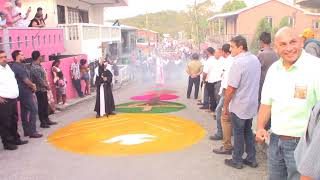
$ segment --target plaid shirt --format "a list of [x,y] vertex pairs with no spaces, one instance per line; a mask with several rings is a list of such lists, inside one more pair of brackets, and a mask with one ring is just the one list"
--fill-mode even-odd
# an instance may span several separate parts
[[32,63],[31,66],[30,70],[30,74],[32,82],[36,84],[37,91],[46,92],[48,84],[46,78],[46,72],[40,64],[38,64]]
[[72,63],[71,68],[71,73],[72,79],[76,80],[80,79],[80,67],[79,63]]

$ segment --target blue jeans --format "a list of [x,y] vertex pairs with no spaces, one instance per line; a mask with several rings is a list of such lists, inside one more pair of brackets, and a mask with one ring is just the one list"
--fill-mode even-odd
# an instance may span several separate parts
[[207,86],[206,82],[203,86],[204,89],[204,93],[203,104],[205,107],[209,107],[209,96],[208,91],[206,86]]
[[233,128],[234,142],[234,149],[232,157],[234,162],[240,164],[242,164],[242,158],[244,151],[244,149],[247,155],[246,160],[250,162],[256,162],[256,157],[255,142],[252,130],[252,120],[254,119],[240,119],[236,114],[232,113],[231,114],[231,119]]
[[217,128],[217,132],[216,134],[217,136],[221,136],[222,138],[223,134],[221,123],[221,118],[222,110],[224,102],[224,95],[222,95],[217,106],[215,111],[216,113]]
[[36,133],[36,117],[38,113],[37,104],[33,94],[28,94],[26,95],[20,96],[21,115],[22,124],[25,135],[26,134],[32,135],[32,134]]
[[298,139],[294,140],[287,140],[285,141],[281,140],[279,136],[275,134],[271,134],[269,147],[268,152],[268,168],[269,180],[300,180],[300,175],[298,171],[297,170],[296,164],[294,156],[294,152],[299,141]]

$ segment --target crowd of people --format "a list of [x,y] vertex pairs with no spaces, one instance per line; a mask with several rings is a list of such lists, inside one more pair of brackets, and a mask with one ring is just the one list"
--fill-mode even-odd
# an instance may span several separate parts
[[[13,150],[17,149],[17,145],[22,145],[29,142],[22,140],[18,132],[18,119],[21,119],[24,136],[32,138],[41,138],[42,136],[37,129],[37,119],[39,119],[41,128],[49,128],[57,123],[50,120],[49,115],[57,112],[56,107],[56,103],[64,107],[69,104],[66,103],[67,95],[67,81],[60,67],[61,60],[57,59],[52,62],[51,72],[53,79],[52,81],[48,79],[48,73],[41,64],[43,61],[43,57],[39,51],[33,51],[31,57],[31,62],[27,61],[22,51],[18,50],[12,51],[12,62],[9,62],[9,59],[4,51],[0,51],[0,110],[0,134],[5,150]],[[73,86],[77,91],[80,98],[90,94],[90,83],[89,68],[86,59],[81,59],[80,64],[75,57],[71,66],[70,71]],[[82,79],[85,83],[85,93],[82,92],[81,83]],[[20,105],[20,115],[18,112],[18,101]],[[56,93],[54,97],[54,92]]]
[[20,101],[20,109],[21,111],[20,116],[25,137],[34,138],[41,138],[42,136],[37,129],[36,120],[38,115],[40,122],[40,128],[48,128],[52,125],[58,124],[49,119],[49,107],[48,92],[50,88],[47,77],[47,73],[41,65],[41,55],[39,51],[34,51],[32,54],[32,63],[29,65],[26,64],[24,55],[19,49],[12,52],[13,63],[8,64],[8,59],[4,51],[0,51],[0,74],[1,72],[0,81],[0,104],[1,108],[0,117],[0,135],[5,149],[10,150],[16,150],[18,145],[22,145],[28,143],[28,141],[22,140],[18,132],[18,109],[17,102]]
[[37,28],[45,27],[46,23],[45,22],[48,17],[48,14],[44,15],[43,13],[43,9],[40,7],[38,7],[34,16],[31,20],[29,20],[30,14],[32,10],[30,6],[25,13],[23,9],[22,8],[22,4],[21,0],[14,0],[14,5],[9,1],[5,3],[4,8],[4,9],[0,11],[0,28],[15,27],[21,28],[32,27],[39,27]]
[[[271,43],[271,33],[263,32],[260,36],[261,49],[257,56],[249,52],[246,39],[241,36],[233,37],[230,42],[217,49],[210,47],[205,50],[205,59],[201,61],[198,54],[193,54],[192,59],[187,66],[187,72],[189,76],[189,81],[187,93],[187,98],[191,98],[192,89],[195,84],[194,98],[199,100],[200,109],[204,109],[212,113],[217,122],[216,133],[209,138],[216,141],[222,140],[222,146],[212,150],[217,154],[231,155],[230,159],[225,159],[224,163],[232,168],[242,169],[245,165],[254,168],[258,167],[256,156],[255,142],[264,143],[269,142],[268,155],[268,175],[270,180],[288,179],[293,180],[315,180],[320,179],[320,157],[317,152],[320,140],[320,115],[320,78],[316,75],[320,65],[317,42],[314,38],[314,34],[309,28],[301,35],[292,28],[285,27],[276,32],[274,44]],[[255,136],[252,130],[252,123],[255,118],[258,123]],[[198,96],[200,90],[200,99]]]

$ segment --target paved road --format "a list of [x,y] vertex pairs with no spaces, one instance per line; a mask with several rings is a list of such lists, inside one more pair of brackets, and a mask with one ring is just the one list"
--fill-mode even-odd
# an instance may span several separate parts
[[[198,143],[189,148],[180,151],[153,155],[145,155],[121,157],[102,157],[86,156],[62,151],[47,143],[45,138],[41,139],[33,139],[26,145],[13,152],[5,151],[0,147],[0,179],[3,180],[106,180],[212,180],[216,179],[227,180],[261,180],[266,179],[266,161],[263,153],[258,152],[258,156],[259,168],[255,169],[247,167],[241,170],[230,168],[224,165],[224,159],[230,157],[226,156],[213,154],[211,151],[213,147],[219,147],[222,143],[208,140],[209,134],[213,134],[215,127],[215,122],[210,115],[202,111],[198,110],[195,100],[185,98],[186,79],[183,79],[166,86],[169,88],[178,91],[181,97],[178,101],[187,105],[187,109],[173,114],[182,117],[193,120],[198,123],[207,131],[207,135]],[[79,104],[51,117],[55,121],[59,122],[59,125],[48,130],[40,130],[47,136],[57,129],[81,119],[95,116],[93,110],[94,101],[92,100],[87,102]],[[142,91],[151,90],[152,85],[143,83],[132,83],[115,92],[114,95],[117,103],[123,103],[128,101],[129,97],[136,95],[140,95]]]

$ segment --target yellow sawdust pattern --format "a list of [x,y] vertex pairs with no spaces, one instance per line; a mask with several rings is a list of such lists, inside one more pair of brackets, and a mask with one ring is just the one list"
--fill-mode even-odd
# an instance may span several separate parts
[[[48,142],[60,149],[71,152],[76,153],[89,155],[104,156],[134,155],[160,153],[180,150],[188,147],[197,142],[204,137],[205,131],[202,127],[192,121],[171,115],[145,114],[118,114],[120,115],[106,117],[98,119],[92,118],[82,120],[69,125],[56,131],[48,137]],[[151,142],[147,142],[136,145],[123,145],[118,142],[110,144],[101,142],[118,136],[126,135],[128,134],[147,134],[157,137]]]

